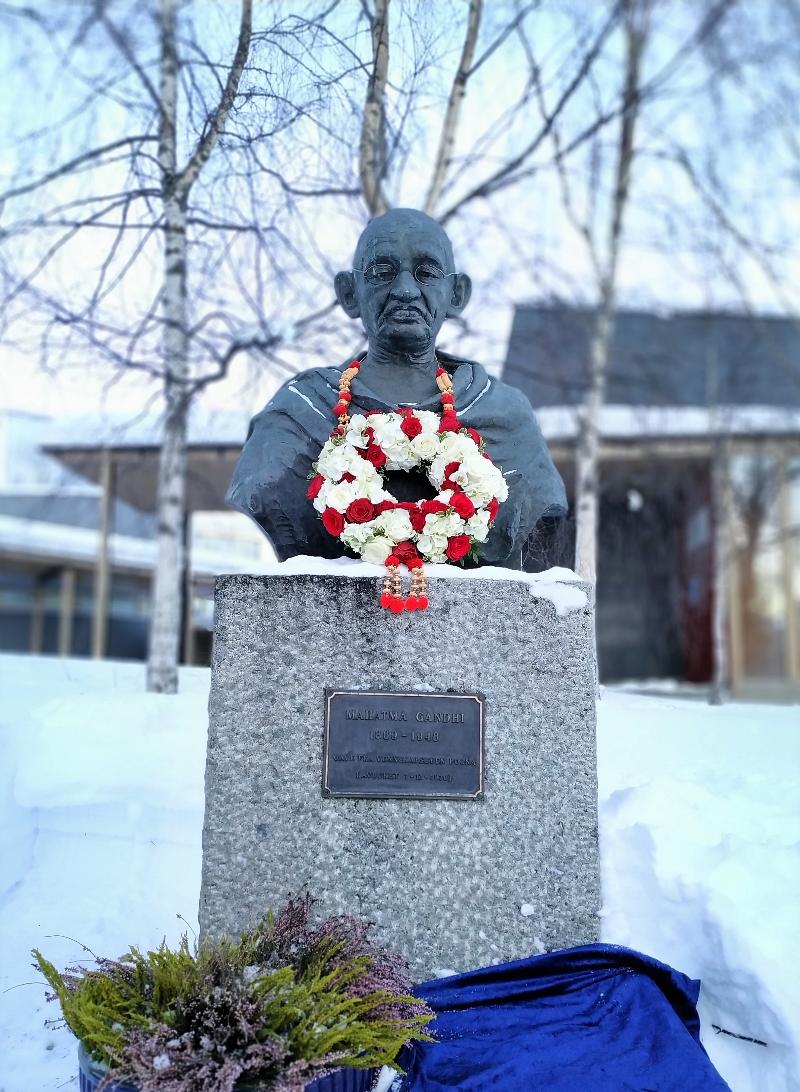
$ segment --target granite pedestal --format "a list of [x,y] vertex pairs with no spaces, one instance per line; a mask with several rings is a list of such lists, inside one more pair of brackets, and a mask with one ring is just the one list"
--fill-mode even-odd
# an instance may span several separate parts
[[[560,586],[506,579],[430,580],[430,611],[393,616],[377,607],[377,579],[327,575],[223,576],[217,581],[200,914],[202,934],[235,933],[303,888],[318,898],[320,915],[350,912],[374,921],[378,940],[405,953],[418,979],[597,940],[599,887],[594,688],[590,598],[581,585]],[[321,790],[325,688],[352,690],[455,691],[485,695],[485,797],[480,801],[324,799]]]

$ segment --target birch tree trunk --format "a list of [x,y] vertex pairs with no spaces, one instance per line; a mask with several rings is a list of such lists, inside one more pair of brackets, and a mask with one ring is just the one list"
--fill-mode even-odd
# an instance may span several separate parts
[[183,526],[186,505],[185,490],[187,453],[188,379],[186,215],[185,197],[178,185],[176,135],[178,62],[175,39],[175,13],[173,0],[162,0],[162,54],[161,63],[159,156],[164,207],[163,354],[165,394],[165,420],[159,462],[157,510],[158,516],[157,561],[154,576],[147,681],[147,690],[175,694],[178,684],[178,659],[181,617],[181,576],[183,569]]
[[461,56],[451,89],[444,119],[430,184],[424,205],[424,212],[434,216],[451,161],[459,124],[461,112],[477,43],[482,11],[482,0],[470,0],[465,38]]
[[159,145],[164,227],[164,260],[162,301],[165,420],[159,462],[157,511],[158,517],[157,563],[154,576],[147,678],[147,690],[175,694],[178,688],[178,664],[181,631],[184,560],[183,530],[186,516],[187,438],[192,389],[190,371],[187,302],[187,210],[191,188],[212,153],[234,101],[250,48],[252,12],[252,0],[242,0],[238,45],[222,94],[203,136],[182,172],[178,170],[177,128],[178,62],[175,0],[161,0],[162,55],[161,60]]
[[375,0],[375,10],[371,18],[371,33],[373,53],[373,65],[368,84],[359,145],[359,173],[363,196],[371,216],[379,216],[388,210],[388,204],[383,187],[387,161],[385,99],[389,60],[389,0]]
[[600,416],[605,399],[606,383],[611,344],[613,337],[616,300],[615,278],[613,273],[601,283],[599,306],[594,320],[590,344],[590,375],[588,392],[580,415],[576,451],[575,497],[576,540],[575,549],[575,570],[582,579],[595,584],[597,571],[597,546],[599,523],[599,472]]
[[624,89],[607,247],[604,266],[599,277],[599,298],[591,334],[589,387],[579,421],[576,455],[575,504],[576,532],[575,565],[579,577],[595,585],[597,576],[597,549],[599,518],[599,469],[600,417],[605,398],[609,360],[615,325],[617,274],[621,237],[630,186],[631,171],[634,155],[634,139],[640,104],[640,72],[652,0],[625,0],[622,6],[626,43]]

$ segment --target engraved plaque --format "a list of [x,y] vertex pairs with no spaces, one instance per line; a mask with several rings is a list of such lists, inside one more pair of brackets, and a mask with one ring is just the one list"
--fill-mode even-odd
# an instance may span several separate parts
[[326,690],[322,791],[324,797],[398,798],[476,800],[483,797],[484,761],[484,704],[482,696],[474,694]]

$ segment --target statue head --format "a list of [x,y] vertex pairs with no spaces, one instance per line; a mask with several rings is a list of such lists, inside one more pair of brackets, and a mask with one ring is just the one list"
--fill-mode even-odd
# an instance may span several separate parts
[[339,303],[351,318],[361,318],[370,346],[388,354],[413,355],[432,353],[440,329],[445,319],[460,314],[470,299],[471,281],[467,275],[455,271],[452,246],[446,233],[439,223],[424,213],[413,209],[393,209],[369,223],[358,240],[352,270],[338,273],[335,278],[335,291]]

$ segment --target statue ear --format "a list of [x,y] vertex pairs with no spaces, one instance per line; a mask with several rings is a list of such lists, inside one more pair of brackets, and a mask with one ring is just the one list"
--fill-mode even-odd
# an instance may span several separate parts
[[461,313],[467,305],[471,296],[472,286],[471,280],[467,274],[459,273],[453,279],[453,286],[451,298],[447,312],[448,317],[453,317]]
[[348,271],[336,273],[334,280],[334,287],[337,301],[349,317],[354,319],[359,317],[360,311],[356,295],[355,279],[353,273]]

